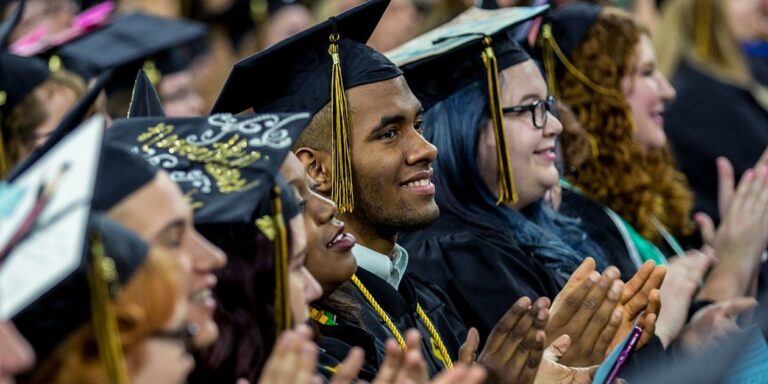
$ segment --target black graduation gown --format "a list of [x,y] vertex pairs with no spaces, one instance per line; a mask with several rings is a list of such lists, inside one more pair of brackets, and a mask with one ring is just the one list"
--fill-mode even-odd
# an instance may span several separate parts
[[615,265],[621,272],[621,279],[626,282],[637,272],[637,268],[630,255],[629,246],[625,237],[606,211],[602,204],[564,186],[562,190],[562,197],[559,212],[567,216],[580,219],[582,229],[587,233],[588,237],[600,247],[609,265]]
[[330,379],[338,367],[347,356],[353,345],[362,348],[365,354],[365,361],[358,375],[358,379],[372,382],[383,360],[386,350],[384,344],[377,340],[368,332],[357,324],[353,324],[339,319],[337,325],[328,325],[318,324],[318,337],[316,341],[319,349],[318,370],[326,379]]
[[518,247],[510,231],[502,228],[492,229],[469,225],[447,212],[441,212],[439,220],[427,229],[402,236],[399,243],[408,250],[410,257],[409,271],[436,284],[449,295],[468,327],[477,327],[483,343],[493,327],[516,300],[523,296],[527,296],[534,300],[542,295],[554,299],[560,288],[552,276],[534,255]]
[[737,181],[744,171],[754,165],[768,144],[768,113],[746,89],[724,83],[698,70],[685,62],[681,62],[671,81],[677,92],[677,97],[667,108],[665,115],[665,129],[676,156],[680,168],[685,174],[696,197],[696,210],[703,211],[719,221],[717,202],[717,185],[718,181],[715,161],[718,156],[726,156],[733,164]]
[[[358,267],[356,275],[386,313],[404,338],[407,330],[414,328],[418,329],[422,336],[422,350],[431,377],[444,368],[441,356],[424,323],[417,314],[416,303],[420,304],[439,334],[452,360],[456,361],[460,347],[466,338],[466,328],[448,296],[437,287],[419,278],[406,273],[397,290],[380,278],[362,268]],[[385,356],[385,341],[394,338],[385,323],[359,291],[355,290],[355,297],[361,308],[364,331],[369,337],[358,337],[348,329],[340,331],[353,336],[340,338],[339,333],[325,333],[324,336],[336,338],[349,346],[361,346],[368,352],[375,348],[378,358],[367,360],[373,372],[377,371]],[[335,359],[340,361],[347,353],[343,351],[336,353]],[[369,347],[372,339],[374,348]]]

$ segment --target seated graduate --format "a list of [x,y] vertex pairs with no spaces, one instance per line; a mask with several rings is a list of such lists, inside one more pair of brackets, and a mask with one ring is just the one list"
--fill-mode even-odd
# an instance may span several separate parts
[[682,1],[668,2],[661,10],[662,14],[657,35],[653,36],[658,55],[659,70],[667,76],[676,89],[677,97],[664,108],[665,130],[680,169],[687,177],[688,183],[695,196],[695,210],[709,214],[717,224],[722,218],[717,180],[720,157],[725,157],[732,163],[735,177],[740,178],[758,159],[768,145],[768,133],[764,128],[768,123],[768,104],[767,89],[759,69],[754,66],[756,60],[749,58],[745,51],[746,42],[757,40],[765,41],[762,24],[765,17],[764,4],[757,2],[734,3],[709,0]]
[[[234,382],[241,377],[255,383],[278,332],[292,327],[291,314],[301,322],[308,318],[306,292],[310,301],[320,296],[320,288],[303,266],[305,244],[302,218],[291,188],[284,183],[275,183],[274,178],[295,137],[308,122],[308,113],[298,114],[265,114],[240,119],[224,114],[201,118],[175,118],[158,117],[122,119],[115,121],[108,135],[110,142],[124,146],[143,157],[145,161],[170,172],[183,193],[191,200],[196,228],[209,240],[226,252],[230,262],[212,281],[219,280],[212,297],[217,301],[208,303],[220,327],[220,336],[214,344],[198,353],[200,363],[191,380],[203,382],[218,381]],[[262,132],[268,129],[273,136],[262,137]],[[283,195],[286,201],[274,200]]]
[[204,24],[187,20],[169,19],[141,13],[126,14],[107,15],[103,25],[84,32],[79,31],[77,37],[50,44],[45,44],[27,49],[18,49],[26,55],[34,55],[47,61],[52,71],[68,70],[76,73],[84,79],[89,80],[110,69],[114,70],[112,77],[106,88],[107,101],[105,107],[111,118],[127,117],[133,83],[137,69],[145,69],[153,83],[158,87],[160,97],[168,115],[179,116],[198,116],[204,114],[202,98],[193,90],[191,76],[188,69],[200,42],[208,31]]
[[[410,328],[417,328],[422,336],[422,346],[431,376],[454,363],[467,333],[449,298],[437,288],[417,278],[405,274],[408,256],[404,249],[396,245],[397,233],[430,224],[438,214],[433,198],[434,190],[429,181],[429,166],[436,154],[436,149],[422,138],[419,126],[420,105],[408,88],[399,69],[382,55],[361,43],[367,39],[387,5],[387,1],[371,1],[333,18],[236,64],[213,110],[237,113],[252,107],[255,111],[308,109],[314,117],[293,148],[313,180],[318,192],[336,202],[342,219],[358,241],[352,251],[357,261],[358,271],[352,279],[367,332],[382,343],[394,336],[402,349],[408,348],[403,334]],[[525,319],[518,334],[530,340],[525,345],[541,346],[480,355],[480,360],[488,364],[494,363],[503,371],[501,377],[516,378],[534,373],[535,367],[512,363],[529,359],[539,360],[543,339],[537,337],[547,316],[547,302],[539,302],[535,307],[527,297],[504,315],[515,325],[519,316]],[[493,335],[503,340],[515,327],[506,324]],[[251,92],[256,85],[269,87],[270,92]],[[473,360],[471,352],[460,355]]]
[[[551,75],[550,86],[574,112],[581,130],[563,140],[565,154],[592,151],[577,162],[566,156],[567,179],[576,187],[575,192],[583,194],[611,208],[623,219],[616,224],[631,237],[631,242],[642,260],[665,262],[664,253],[679,255],[688,254],[703,259],[696,251],[685,252],[676,240],[695,228],[689,215],[693,202],[684,177],[677,169],[671,157],[659,111],[676,96],[674,90],[656,67],[655,54],[647,31],[619,10],[586,4],[576,4],[559,9],[550,15],[541,32],[545,61]],[[706,245],[711,246],[720,261],[709,274],[697,296],[703,303],[726,300],[753,293],[762,252],[768,243],[768,232],[763,213],[767,206],[763,199],[766,167],[764,158],[756,163],[754,177],[744,179],[734,194],[732,178],[722,184],[727,194],[733,196],[728,205],[732,206],[716,233],[713,226],[703,233]],[[668,298],[693,296],[699,285],[694,283],[671,289]],[[688,273],[685,267],[669,281],[675,284]],[[563,206],[571,204],[566,193]],[[603,76],[607,71],[616,75]]]
[[193,226],[192,210],[178,186],[173,182],[167,173],[149,165],[140,158],[124,149],[108,143],[104,149],[105,153],[94,197],[94,207],[109,213],[110,217],[135,232],[152,247],[160,249],[189,267],[184,269],[186,282],[187,297],[190,302],[189,319],[199,329],[194,341],[197,347],[207,346],[218,337],[218,328],[213,319],[214,304],[210,294],[216,283],[214,272],[225,265],[226,257],[221,250],[209,243]]
[[[159,250],[150,250],[149,246],[136,235],[103,215],[91,217],[94,232],[99,234],[99,241],[93,241],[86,247],[87,258],[82,269],[77,270],[14,318],[14,322],[23,329],[22,333],[34,332],[37,336],[32,343],[39,361],[31,371],[18,378],[18,383],[103,383],[107,382],[156,383],[184,383],[195,362],[187,350],[196,329],[186,322],[188,303],[184,295],[182,270],[178,262]],[[113,269],[108,269],[103,265],[111,265]],[[50,319],[57,319],[55,326]]]
[[68,71],[50,72],[45,63],[38,59],[17,56],[7,52],[8,35],[14,29],[25,7],[25,1],[20,1],[14,14],[5,19],[1,25],[0,40],[0,126],[3,132],[0,141],[0,176],[5,177],[10,169],[22,160],[36,147],[40,146],[66,113],[77,101],[85,91],[85,84],[78,76]]
[[[536,220],[547,225],[538,225],[518,212],[521,207],[537,205],[535,209],[545,210],[540,200],[558,178],[554,162],[555,139],[561,128],[559,121],[550,113],[553,100],[547,96],[546,84],[535,63],[520,46],[507,36],[507,31],[519,19],[536,16],[542,9],[524,11],[507,9],[495,11],[470,10],[445,27],[426,34],[390,54],[402,67],[409,81],[428,109],[425,115],[425,136],[442,150],[434,164],[440,217],[434,226],[405,236],[405,242],[416,255],[414,264],[420,274],[437,283],[455,297],[465,322],[486,332],[503,313],[505,307],[518,295],[555,296],[564,285],[565,278],[574,272],[574,283],[566,286],[560,299],[566,296],[583,273],[594,272],[594,259],[587,259],[578,273],[574,271],[587,254],[572,247],[558,237],[561,231],[579,232],[574,223],[551,212],[542,212]],[[580,352],[582,347],[590,353],[574,353],[564,360],[588,365],[601,362],[617,327],[628,329],[642,309],[625,310],[628,297],[622,297],[622,287],[616,268],[607,268],[595,293],[600,309],[590,323],[572,324],[570,335]],[[564,331],[557,329],[572,319],[556,299],[548,334],[553,340]],[[646,287],[648,293],[662,281],[664,272],[648,265],[639,280],[644,281],[653,273],[655,282]],[[473,22],[473,15],[484,15],[483,24]],[[581,244],[589,241],[583,233],[576,237]],[[644,309],[649,302],[638,297]]]

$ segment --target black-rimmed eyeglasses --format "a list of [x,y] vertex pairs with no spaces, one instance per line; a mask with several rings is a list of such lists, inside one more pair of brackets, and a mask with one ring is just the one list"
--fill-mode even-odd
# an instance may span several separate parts
[[521,113],[527,111],[531,111],[533,122],[534,127],[541,129],[545,127],[547,122],[547,112],[555,114],[555,104],[556,100],[554,96],[548,96],[545,100],[540,99],[536,100],[529,104],[506,107],[502,109],[502,114],[515,113]]

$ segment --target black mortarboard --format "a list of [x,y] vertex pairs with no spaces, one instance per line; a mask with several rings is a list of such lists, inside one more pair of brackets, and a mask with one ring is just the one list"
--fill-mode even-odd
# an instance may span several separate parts
[[[598,18],[603,8],[602,6],[592,3],[582,2],[578,2],[559,7],[546,16],[536,39],[536,46],[533,50],[534,56],[544,64],[549,89],[551,93],[557,94],[556,80],[562,77],[565,70],[578,71],[570,62],[573,54],[579,47]],[[576,75],[592,83],[584,74]],[[592,84],[599,90],[604,89],[596,84]],[[607,92],[616,93],[612,90],[603,90]]]
[[0,289],[3,299],[0,305],[0,319],[11,319],[25,338],[31,343],[39,359],[43,360],[69,335],[90,319],[98,349],[110,378],[120,383],[127,379],[113,311],[110,301],[117,287],[128,279],[145,257],[147,248],[129,240],[125,232],[100,218],[92,218],[90,205],[99,162],[104,128],[104,119],[96,115],[52,147],[14,181],[5,185],[2,196],[5,210],[0,227]]
[[530,58],[524,49],[510,37],[509,31],[520,23],[545,13],[549,6],[535,7],[521,7],[490,10],[471,8],[448,23],[418,37],[387,53],[388,57],[402,68],[411,89],[426,109],[472,83],[483,80],[488,83],[490,111],[496,137],[499,178],[499,202],[518,202],[506,145],[503,121],[499,81],[500,71]]
[[[388,80],[402,75],[401,71],[382,54],[365,45],[390,1],[388,0],[372,0],[316,25],[235,64],[213,108],[214,113],[225,112],[238,113],[253,107],[254,112],[307,110],[314,114],[329,103],[331,110],[333,151],[332,198],[342,213],[352,211],[354,206],[349,149],[348,107],[344,90],[358,86]],[[255,93],[254,89],[264,89]]]
[[147,60],[161,58],[168,51],[200,39],[206,34],[207,29],[204,24],[187,20],[169,19],[140,13],[118,16],[106,25],[73,41],[48,50],[43,55],[52,58],[54,62],[58,61],[63,67],[77,73],[87,80],[107,69],[131,67],[126,69],[129,83],[132,84],[136,70],[144,66],[149,69],[160,70],[153,61]]
[[165,115],[161,102],[156,90],[144,70],[139,70],[136,79],[132,94],[127,118],[147,117],[161,117]]
[[102,159],[99,171],[99,175],[94,193],[93,202],[94,209],[107,211],[127,197],[153,180],[158,170],[124,148],[114,144],[106,143],[103,148]]
[[284,222],[298,213],[297,203],[290,187],[276,180],[281,165],[296,139],[309,121],[309,113],[265,113],[249,116],[234,116],[230,114],[218,114],[203,118],[136,118],[116,120],[107,133],[108,142],[123,146],[147,163],[167,171],[171,179],[177,183],[188,198],[195,213],[195,225],[254,225],[275,242],[275,263],[280,295],[276,297],[277,322],[281,331],[291,326],[286,282],[287,264],[287,237]]

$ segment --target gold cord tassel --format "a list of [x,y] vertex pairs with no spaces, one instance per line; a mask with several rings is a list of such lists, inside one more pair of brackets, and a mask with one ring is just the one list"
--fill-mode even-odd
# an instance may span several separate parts
[[696,53],[703,59],[708,59],[710,52],[710,37],[711,11],[711,5],[709,0],[698,0],[697,5],[698,3],[695,28],[696,29],[695,44]]
[[274,258],[275,280],[274,308],[275,320],[278,334],[283,331],[290,329],[292,325],[289,297],[288,268],[288,245],[287,232],[282,210],[281,192],[280,187],[275,186],[273,190],[273,199],[272,203],[275,232],[274,249],[275,253]]
[[89,266],[88,277],[90,293],[93,330],[101,359],[105,366],[110,383],[117,384],[129,384],[117,323],[111,301],[109,287],[117,281],[117,272],[113,260],[105,255],[103,244],[98,233],[93,233],[91,251],[92,256]]
[[553,54],[562,62],[566,69],[589,88],[596,92],[609,96],[612,96],[624,101],[624,94],[618,90],[604,87],[594,82],[590,79],[574,65],[570,61],[562,51],[555,39],[552,32],[550,23],[542,26],[542,41],[541,43],[544,54],[545,68],[547,76],[547,82],[551,93],[555,90],[557,82]]
[[499,196],[497,204],[508,203],[516,204],[518,201],[518,197],[514,182],[506,141],[502,112],[500,86],[498,76],[498,67],[496,58],[491,45],[491,38],[486,36],[484,40],[485,48],[481,56],[485,65],[488,87],[491,118],[494,125],[494,129],[496,142],[498,170],[498,182]]
[[336,204],[340,213],[351,213],[354,208],[354,197],[352,181],[351,152],[350,154],[349,137],[348,106],[343,83],[338,44],[339,36],[336,32],[330,36],[330,45],[328,51],[332,58],[331,87],[331,99],[330,103],[332,124],[332,160],[334,169],[332,175],[332,199]]

